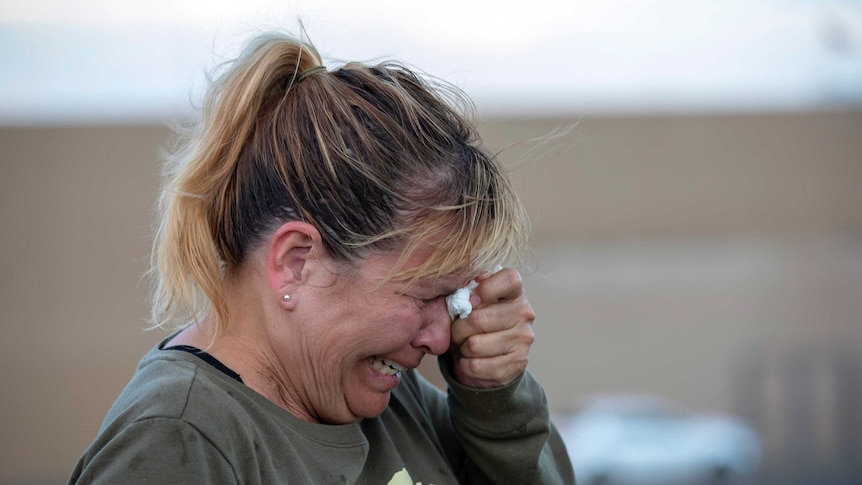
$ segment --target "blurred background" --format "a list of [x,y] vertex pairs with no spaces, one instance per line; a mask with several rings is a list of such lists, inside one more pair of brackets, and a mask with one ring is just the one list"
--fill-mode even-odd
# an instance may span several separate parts
[[862,167],[862,2],[847,0],[708,0],[534,1],[505,8],[499,2],[291,1],[0,1],[0,326],[0,484],[62,484],[96,433],[105,413],[133,372],[138,359],[165,333],[146,330],[148,289],[142,277],[147,265],[161,156],[172,140],[168,124],[191,117],[210,69],[233,56],[246,38],[271,28],[300,32],[298,18],[331,67],[344,60],[402,59],[465,90],[476,102],[481,132],[488,148],[501,154],[533,219],[533,269],[524,276],[537,317],[530,369],[546,388],[552,411],[568,443],[581,483],[728,483],[845,485],[862,483]]

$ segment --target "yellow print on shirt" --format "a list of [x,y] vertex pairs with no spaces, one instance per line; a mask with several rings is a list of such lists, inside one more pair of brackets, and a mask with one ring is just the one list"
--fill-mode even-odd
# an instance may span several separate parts
[[[407,470],[404,467],[402,470],[396,473],[387,485],[422,485],[422,482],[416,482],[414,483]],[[432,483],[427,485],[433,485]]]

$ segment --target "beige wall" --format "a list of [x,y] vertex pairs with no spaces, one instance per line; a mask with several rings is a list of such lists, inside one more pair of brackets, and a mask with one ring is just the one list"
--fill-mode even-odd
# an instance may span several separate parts
[[[741,412],[757,408],[744,378],[752,355],[762,356],[767,393],[782,395],[782,386],[773,378],[785,352],[809,349],[820,356],[837,348],[856,359],[862,336],[862,112],[736,116],[581,119],[566,136],[542,145],[528,144],[509,149],[502,158],[518,165],[513,180],[533,216],[537,267],[527,278],[531,300],[539,315],[531,368],[545,385],[555,412],[570,411],[587,394],[619,390],[657,392],[696,407]],[[137,359],[163,334],[145,331],[147,286],[140,280],[148,259],[152,207],[158,182],[158,152],[169,140],[166,128],[151,126],[108,127],[0,128],[0,263],[3,336],[0,340],[0,431],[0,483],[61,482],[94,435],[107,408],[132,373]],[[568,120],[500,120],[483,125],[486,142],[493,147],[545,134]],[[836,424],[818,415],[824,422],[824,444]]]

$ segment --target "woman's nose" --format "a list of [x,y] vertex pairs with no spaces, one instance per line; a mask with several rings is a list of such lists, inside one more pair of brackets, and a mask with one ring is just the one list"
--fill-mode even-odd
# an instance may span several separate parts
[[414,339],[412,343],[414,347],[421,348],[427,353],[435,355],[440,355],[444,353],[449,349],[451,332],[451,320],[447,311],[445,302],[441,297],[439,301],[435,301],[431,307],[427,308],[424,317],[425,321]]

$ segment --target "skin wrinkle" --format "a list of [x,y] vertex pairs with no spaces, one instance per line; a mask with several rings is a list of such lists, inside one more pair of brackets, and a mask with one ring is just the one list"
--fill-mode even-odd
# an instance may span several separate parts
[[303,388],[291,383],[291,374],[279,363],[274,359],[263,356],[259,360],[259,371],[258,375],[266,382],[270,383],[272,389],[270,400],[301,419],[310,420],[314,419],[306,411],[308,405],[298,404],[294,403],[307,403],[307,399],[302,399],[295,391]]

